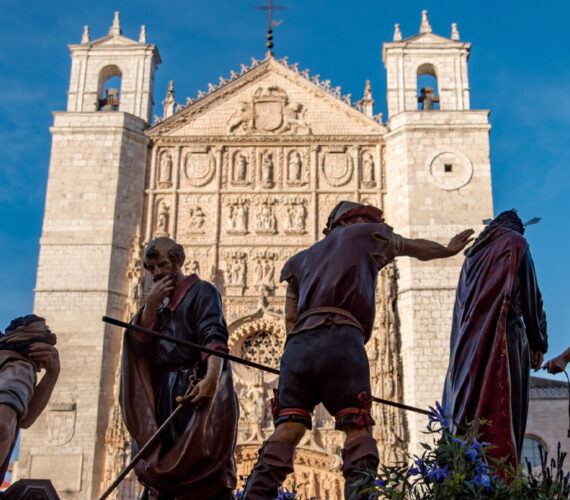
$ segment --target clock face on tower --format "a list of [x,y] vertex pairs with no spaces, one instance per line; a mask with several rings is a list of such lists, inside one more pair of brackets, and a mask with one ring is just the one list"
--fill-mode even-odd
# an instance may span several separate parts
[[439,152],[430,157],[426,163],[428,177],[435,185],[441,189],[450,191],[458,189],[469,183],[473,174],[473,166],[471,161],[465,154],[457,152]]

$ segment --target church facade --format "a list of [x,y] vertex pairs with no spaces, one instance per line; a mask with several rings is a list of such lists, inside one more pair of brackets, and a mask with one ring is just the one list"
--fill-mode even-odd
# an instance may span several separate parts
[[[91,41],[87,29],[80,44],[70,46],[72,64],[67,110],[54,113],[53,138],[34,310],[45,317],[58,337],[63,370],[49,407],[35,426],[23,433],[15,477],[49,477],[63,499],[95,499],[128,462],[130,449],[117,401],[122,331],[101,321],[102,314],[126,320],[139,308],[147,286],[141,260],[143,245],[155,236],[171,236],[184,246],[187,257],[185,270],[210,281],[220,290],[230,331],[230,352],[277,368],[286,333],[283,312],[285,286],[278,281],[280,269],[290,256],[319,240],[329,212],[339,200],[350,199],[382,207],[387,222],[405,237],[426,237],[444,243],[466,227],[480,228],[481,220],[492,216],[488,110],[470,110],[467,63],[471,44],[461,41],[455,24],[449,38],[433,34],[425,11],[418,35],[403,39],[397,24],[392,41],[383,45],[383,60],[387,73],[388,121],[373,115],[373,97],[368,84],[359,103],[353,103],[336,88],[285,59],[254,60],[185,104],[177,105],[172,85],[164,102],[163,117],[151,124],[154,74],[161,59],[156,45],[147,43],[144,26],[137,41],[122,36],[117,13],[108,36]],[[377,286],[377,315],[373,336],[367,345],[374,396],[425,408],[440,399],[448,358],[452,304],[462,257],[425,263],[402,257],[382,271]],[[337,499],[342,491],[341,461],[342,435],[334,429],[334,420],[320,406],[314,414],[313,429],[298,446],[296,473],[287,482],[308,497]],[[272,430],[270,402],[276,377],[235,365],[234,370],[241,411],[237,449],[238,474],[246,476],[257,456],[257,449]],[[374,406],[375,432],[383,462],[392,462],[417,449],[426,417],[381,405]],[[418,78],[427,74],[437,78],[437,95],[424,91],[418,106]],[[136,498],[137,484],[131,477],[118,489],[118,498]],[[120,92],[103,94],[108,78],[121,77]]]

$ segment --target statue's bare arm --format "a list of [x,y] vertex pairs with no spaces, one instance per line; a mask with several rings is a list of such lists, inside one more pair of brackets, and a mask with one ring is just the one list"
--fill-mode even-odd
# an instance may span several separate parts
[[413,239],[403,238],[403,242],[402,249],[399,255],[414,257],[420,260],[425,261],[442,258],[450,257],[457,254],[467,246],[473,240],[472,236],[474,232],[473,229],[468,229],[454,236],[450,241],[447,246],[445,246],[433,241],[422,239]]
[[286,294],[285,309],[285,317],[286,329],[287,333],[297,322],[298,318],[298,291],[296,285],[292,283],[288,283]]

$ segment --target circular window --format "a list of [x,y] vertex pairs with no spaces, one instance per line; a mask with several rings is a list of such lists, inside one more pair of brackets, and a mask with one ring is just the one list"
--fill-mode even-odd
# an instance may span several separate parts
[[461,188],[471,180],[473,173],[473,165],[467,156],[461,153],[447,152],[440,152],[428,159],[426,166],[429,179],[438,187],[444,190],[453,190]]

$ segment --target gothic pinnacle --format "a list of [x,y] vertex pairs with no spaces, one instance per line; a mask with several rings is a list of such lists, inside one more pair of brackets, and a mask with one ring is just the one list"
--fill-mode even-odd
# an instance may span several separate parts
[[141,28],[139,36],[139,43],[146,43],[146,27],[145,25],[141,25]]
[[90,40],[89,26],[85,25],[84,28],[81,40],[81,43],[88,43]]
[[164,107],[163,114],[163,118],[165,119],[173,115],[175,110],[176,105],[174,93],[174,85],[172,80],[170,80],[165,100],[162,103]]
[[431,33],[432,29],[428,19],[428,11],[426,10],[422,10],[422,18],[419,31],[421,33]]
[[114,16],[113,23],[109,30],[109,36],[118,36],[122,34],[119,17],[120,15],[119,11],[115,11]]
[[393,40],[394,42],[401,41],[402,39],[402,34],[400,30],[400,23],[399,25],[398,23],[394,25],[394,29]]
[[452,23],[451,28],[451,39],[459,42],[460,38],[459,32],[457,28],[457,23]]

